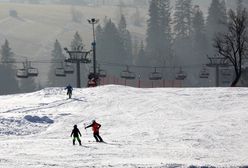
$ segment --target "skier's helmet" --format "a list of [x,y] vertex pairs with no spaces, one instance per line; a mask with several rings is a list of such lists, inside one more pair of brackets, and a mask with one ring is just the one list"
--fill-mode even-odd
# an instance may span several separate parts
[[74,125],[74,128],[77,128],[77,125]]
[[93,120],[92,119],[92,123],[95,123],[97,121]]

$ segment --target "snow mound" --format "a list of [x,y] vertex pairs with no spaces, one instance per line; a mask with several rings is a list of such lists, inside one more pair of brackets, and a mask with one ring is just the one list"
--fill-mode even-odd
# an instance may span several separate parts
[[48,117],[46,116],[41,117],[37,116],[36,116],[27,115],[23,118],[30,122],[35,123],[50,124],[54,123],[54,121]]

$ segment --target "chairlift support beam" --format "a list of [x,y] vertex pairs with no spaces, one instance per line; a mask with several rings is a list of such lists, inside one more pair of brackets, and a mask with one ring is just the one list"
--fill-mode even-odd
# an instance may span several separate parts
[[80,65],[81,63],[85,63],[86,64],[91,63],[91,60],[86,57],[90,54],[91,50],[89,51],[82,51],[83,47],[81,47],[81,50],[74,50],[70,51],[66,48],[63,49],[69,54],[69,58],[64,61],[67,62],[71,63],[76,64],[76,70],[77,74],[76,72],[77,80],[77,87],[80,88],[81,88],[80,70]]
[[225,57],[218,55],[213,56],[215,57],[209,57],[207,54],[207,58],[208,58],[210,62],[207,64],[205,64],[209,67],[215,68],[216,70],[216,80],[215,78],[216,83],[216,87],[219,87],[219,73],[220,67],[228,67],[231,65],[226,61],[228,61]]

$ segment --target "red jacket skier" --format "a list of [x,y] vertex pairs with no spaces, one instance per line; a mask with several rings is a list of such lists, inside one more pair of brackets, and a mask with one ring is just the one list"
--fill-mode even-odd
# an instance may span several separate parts
[[93,78],[88,81],[88,85],[86,86],[91,87],[96,87],[97,85],[97,80],[94,78]]
[[96,140],[96,142],[103,142],[103,141],[100,135],[99,134],[99,130],[101,126],[101,125],[94,120],[93,120],[91,125],[90,125],[84,128],[86,129],[90,127],[92,127],[93,135]]

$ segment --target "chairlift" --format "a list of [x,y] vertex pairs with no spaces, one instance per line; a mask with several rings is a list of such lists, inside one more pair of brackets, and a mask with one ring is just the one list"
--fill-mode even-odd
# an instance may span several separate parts
[[64,69],[65,73],[68,74],[73,74],[74,72],[74,66],[73,68],[72,64],[66,63]]
[[179,80],[184,80],[187,76],[185,72],[183,71],[181,67],[180,68],[179,72],[176,74],[176,79]]
[[65,77],[66,76],[65,69],[63,68],[56,68],[55,71],[55,75],[59,77]]
[[65,77],[66,75],[66,74],[63,62],[61,62],[61,67],[55,69],[55,75],[59,77]]
[[[97,70],[97,74],[98,76],[96,77],[101,78],[106,78],[107,76],[107,75],[106,71],[100,68],[100,65],[98,65]],[[96,78],[92,75],[94,75],[94,72],[93,67],[90,67],[89,71],[89,75],[90,77],[88,78],[94,78],[92,77]]]
[[30,67],[26,70],[28,70],[28,76],[34,76],[32,77],[37,76],[38,76],[38,69],[36,68]]
[[17,69],[16,76],[19,78],[28,78],[29,77],[28,72],[27,66],[27,62],[23,62],[23,68],[21,69]]
[[125,79],[132,80],[136,78],[136,76],[134,72],[129,71],[129,67],[127,65],[127,69],[121,72],[121,78]]
[[27,69],[23,68],[24,69],[18,69],[16,73],[16,76],[19,78],[28,78],[28,74]]
[[209,73],[209,72],[205,66],[203,66],[203,70],[202,68],[200,75],[198,76],[203,79],[208,79],[210,74]]
[[155,66],[155,71],[151,73],[149,79],[152,80],[161,80],[162,78],[162,74],[159,72],[157,72],[157,68]]

